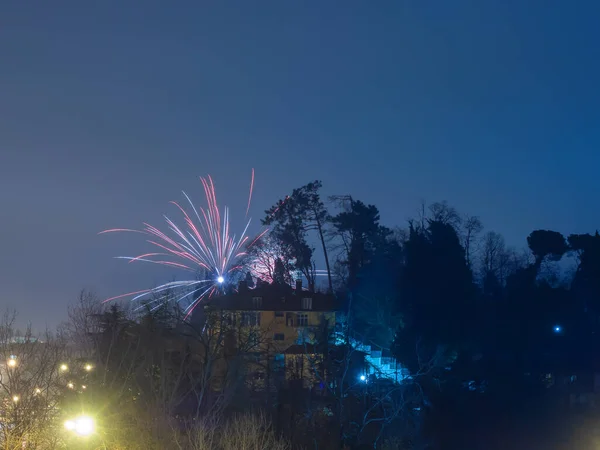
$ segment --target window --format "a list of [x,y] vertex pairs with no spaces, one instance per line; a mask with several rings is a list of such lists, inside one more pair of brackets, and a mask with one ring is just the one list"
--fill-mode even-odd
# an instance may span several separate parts
[[244,326],[260,326],[260,312],[249,312],[247,311],[242,313],[241,318],[241,325]]
[[302,309],[311,310],[312,308],[312,298],[308,297],[304,298],[302,298]]
[[304,313],[298,313],[297,316],[297,326],[299,327],[303,327],[308,326],[308,314]]
[[262,297],[253,297],[252,299],[252,303],[254,308],[260,308],[262,305]]
[[231,313],[225,312],[223,316],[223,320],[226,325],[232,326],[236,325],[236,316],[235,312],[229,312]]
[[284,312],[280,311],[275,311],[275,317],[284,317]]
[[294,313],[292,313],[288,312],[286,315],[286,326],[291,327],[295,326],[294,325]]
[[285,338],[284,334],[282,333],[275,333],[273,339],[277,341],[283,341]]

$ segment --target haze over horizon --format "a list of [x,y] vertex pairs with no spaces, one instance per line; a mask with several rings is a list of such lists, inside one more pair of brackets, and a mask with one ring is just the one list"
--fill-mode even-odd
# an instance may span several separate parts
[[480,216],[485,228],[503,234],[510,245],[524,248],[526,236],[534,229],[553,229],[567,234],[593,232],[600,226],[600,211],[593,200],[600,187],[599,119],[600,31],[596,24],[600,6],[592,2],[470,2],[380,2],[378,7],[356,1],[319,4],[227,2],[211,4],[183,1],[176,7],[156,3],[106,2],[94,6],[66,0],[55,4],[15,2],[0,5],[0,206],[1,210],[0,297],[2,306],[18,308],[22,321],[31,321],[36,328],[55,325],[66,317],[66,307],[83,287],[94,288],[104,298],[155,285],[177,275],[175,271],[124,263],[113,256],[139,254],[147,248],[142,239],[129,235],[97,236],[98,231],[115,227],[140,227],[143,221],[162,226],[162,214],[179,217],[168,201],[181,199],[183,189],[198,203],[204,202],[199,176],[213,175],[220,203],[229,205],[236,230],[242,230],[252,167],[257,171],[251,216],[256,232],[264,210],[295,188],[315,179],[323,180],[325,195],[347,194],[379,208],[384,225],[405,225],[423,199],[430,202],[446,200],[460,212]]

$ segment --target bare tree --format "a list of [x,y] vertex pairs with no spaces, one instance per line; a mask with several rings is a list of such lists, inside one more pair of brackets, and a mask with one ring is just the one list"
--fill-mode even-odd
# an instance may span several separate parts
[[200,417],[207,414],[220,414],[233,400],[242,398],[244,391],[256,389],[267,389],[272,382],[273,369],[271,360],[274,353],[274,348],[270,324],[260,324],[259,312],[226,311],[207,307],[202,320],[196,323],[187,323],[183,325],[183,331],[197,361],[197,366],[194,375],[196,382],[192,387],[197,406],[195,417]]
[[491,231],[486,233],[483,240],[482,265],[482,269],[485,274],[491,273],[492,274],[497,275],[500,268],[506,256],[506,248],[504,238],[496,232]]
[[35,336],[29,327],[24,333],[19,333],[15,328],[16,313],[8,312],[3,315],[0,325],[0,413],[2,425],[0,429],[0,442],[3,449],[32,448],[56,448],[59,444],[59,436],[56,432],[61,402],[67,388],[66,383],[60,372],[60,364],[64,355],[64,344],[49,333],[44,334],[43,338]]
[[283,265],[284,271],[284,281],[291,285],[294,268],[294,264],[292,252],[280,241],[273,238],[269,235],[265,235],[251,245],[247,251],[248,255],[247,262],[244,266],[249,268],[252,276],[258,279],[271,283],[274,281],[276,269],[276,262],[279,259]]
[[520,255],[514,250],[506,246],[504,239],[501,235],[492,231],[484,235],[482,244],[481,263],[482,278],[493,277],[498,281],[500,286],[505,285],[508,276],[513,273],[519,268],[525,266],[528,262],[525,255]]
[[[189,430],[183,425],[190,421],[195,424],[205,421],[207,417],[221,418],[225,410],[248,391],[252,373],[259,369],[268,375],[270,368],[262,366],[269,358],[258,359],[256,355],[268,353],[270,349],[269,327],[260,327],[243,313],[206,309],[203,321],[186,321],[168,304],[153,310],[148,309],[141,315],[129,317],[115,305],[94,315],[88,326],[83,326],[87,303],[80,300],[78,305],[81,309],[72,311],[70,319],[79,323],[69,325],[72,330],[92,330],[90,340],[93,346],[89,359],[94,361],[93,378],[87,387],[87,404],[103,404],[103,415],[98,434],[99,445],[154,449],[187,448],[193,449],[202,440],[197,429]],[[174,447],[173,429],[179,433],[178,447]],[[186,448],[181,438],[187,441]]]
[[[348,316],[341,330],[331,333],[324,328],[317,339],[318,352],[305,343],[305,358],[312,373],[313,378],[324,391],[321,395],[330,402],[331,407],[322,408],[323,401],[311,403],[311,395],[305,394],[305,409],[301,415],[306,423],[309,417],[314,422],[302,425],[316,428],[319,417],[326,416],[321,425],[329,429],[335,422],[339,432],[336,445],[344,444],[369,444],[376,448],[392,429],[404,437],[413,437],[417,435],[420,421],[420,409],[424,403],[424,395],[420,384],[423,378],[432,373],[437,363],[435,359],[423,360],[419,371],[407,377],[406,369],[398,365],[395,376],[391,377],[389,373],[383,373],[380,368],[369,363],[361,336],[355,336],[352,325],[352,318]],[[330,440],[328,449],[334,445]],[[316,429],[312,433],[317,434]]]
[[446,224],[450,225],[456,229],[457,231],[460,226],[462,222],[461,218],[455,208],[450,206],[445,200],[441,202],[436,202],[430,205],[429,209],[430,215],[430,220],[437,221]]
[[234,416],[231,420],[226,421],[221,418],[204,419],[196,422],[182,433],[175,433],[175,444],[174,449],[181,450],[236,450],[240,449],[251,450],[291,450],[291,445],[283,439],[277,437],[270,422],[264,415],[260,414],[246,414]]
[[83,354],[91,356],[94,351],[94,338],[99,334],[99,323],[97,318],[103,311],[101,300],[92,290],[82,289],[80,292],[76,301],[68,306],[68,320],[65,326],[69,341],[77,345],[77,350]]
[[462,221],[462,233],[463,246],[465,250],[465,260],[470,268],[472,265],[473,252],[477,250],[476,245],[477,238],[483,229],[483,226],[480,220],[477,216],[465,216]]

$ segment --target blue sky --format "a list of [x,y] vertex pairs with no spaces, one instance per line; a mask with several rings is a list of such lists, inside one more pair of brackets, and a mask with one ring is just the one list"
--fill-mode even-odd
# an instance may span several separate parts
[[488,230],[500,231],[511,245],[524,246],[526,235],[535,228],[555,229],[565,233],[594,231],[600,221],[600,210],[597,206],[599,154],[600,54],[599,5],[594,2],[531,1],[379,2],[345,1],[185,2],[65,2],[4,2],[0,7],[0,237],[0,302],[19,309],[37,327],[56,324],[65,316],[66,306],[82,287],[94,287],[104,297],[158,283],[174,274],[112,260],[111,256],[141,252],[148,247],[131,236],[96,236],[97,231],[114,226],[136,227],[144,221],[160,223],[162,214],[173,212],[167,201],[180,198],[182,188],[200,202],[202,196],[198,175],[213,174],[221,202],[232,206],[232,220],[242,226],[251,167],[257,175],[252,213],[257,223],[262,211],[294,188],[316,178],[324,181],[324,194],[348,194],[379,206],[384,224],[403,225],[422,201],[446,200],[462,212],[479,215]]

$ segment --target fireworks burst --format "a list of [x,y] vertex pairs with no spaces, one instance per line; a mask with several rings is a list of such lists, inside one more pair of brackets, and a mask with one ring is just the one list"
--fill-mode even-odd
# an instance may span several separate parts
[[[142,230],[126,229],[109,229],[98,234],[117,232],[132,232],[144,234],[149,237],[147,241],[159,250],[132,257],[121,256],[116,258],[135,262],[140,261],[172,267],[195,273],[207,273],[206,279],[169,282],[156,287],[109,298],[105,302],[121,298],[131,297],[131,301],[153,298],[148,303],[158,303],[158,307],[175,292],[186,291],[176,296],[176,303],[189,299],[189,306],[185,307],[186,319],[203,299],[212,297],[224,289],[225,282],[236,272],[243,269],[239,262],[248,248],[269,230],[265,230],[250,243],[247,231],[251,221],[248,220],[239,238],[231,234],[228,207],[223,208],[223,213],[218,207],[213,179],[209,176],[201,179],[207,202],[207,208],[196,208],[187,194],[182,192],[194,214],[190,214],[175,201],[170,202],[178,208],[184,217],[185,229],[179,226],[166,215],[165,218],[169,231],[165,232],[145,222]],[[254,182],[254,170],[253,168],[246,217],[250,207]]]
[[286,261],[284,253],[276,241],[267,235],[264,239],[259,240],[252,248],[250,252],[250,257],[246,265],[250,273],[254,278],[259,279],[268,283],[273,283],[273,276],[275,271],[276,261],[279,257],[283,263],[285,268],[287,269],[284,275],[289,282],[295,278],[295,271],[292,269],[295,261]]
[[[255,245],[252,246],[245,264],[245,268],[254,278],[259,279],[270,284],[274,282],[274,276],[277,258],[283,263],[284,271],[284,278],[288,284],[303,277],[301,271],[295,268],[295,259],[289,255],[286,258],[286,253],[280,243],[269,234],[262,239],[255,241]],[[327,271],[323,269],[315,269],[313,275],[317,277],[327,276]]]

